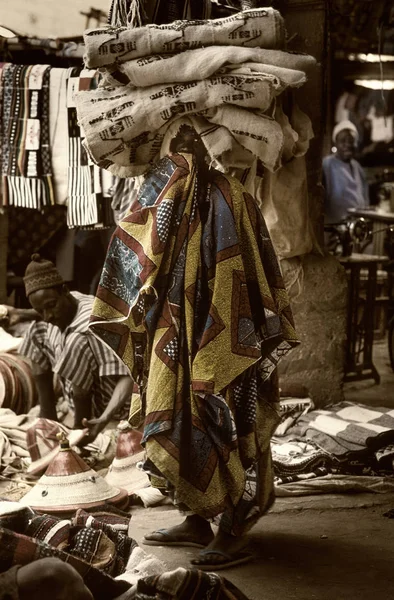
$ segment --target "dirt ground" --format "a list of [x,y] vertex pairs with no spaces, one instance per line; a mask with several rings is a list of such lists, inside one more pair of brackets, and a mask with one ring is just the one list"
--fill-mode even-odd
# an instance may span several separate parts
[[[394,596],[394,519],[382,515],[394,507],[394,494],[348,494],[339,496],[326,495],[317,497],[280,499],[269,514],[259,521],[250,534],[249,550],[255,555],[252,562],[219,572],[242,590],[250,600],[392,600]],[[130,533],[142,546],[146,552],[153,554],[164,561],[169,570],[182,566],[188,569],[190,559],[196,556],[199,549],[143,545],[143,535],[162,527],[169,527],[178,523],[182,520],[175,509],[167,508],[135,509],[131,522]]]

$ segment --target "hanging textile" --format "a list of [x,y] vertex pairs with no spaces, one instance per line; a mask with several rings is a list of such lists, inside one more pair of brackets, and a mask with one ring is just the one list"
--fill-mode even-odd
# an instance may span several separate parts
[[4,205],[12,205],[38,209],[54,203],[54,198],[51,163],[49,124],[49,89],[50,69],[49,65],[40,65],[28,66],[7,64],[2,71],[2,111],[0,121],[2,130],[1,134],[2,144],[2,201]]
[[67,82],[72,69],[58,68],[51,68],[49,90],[50,95],[49,104],[49,117],[50,133],[51,155],[55,200],[56,204],[66,205],[68,200],[68,175],[69,163],[68,132],[67,86]]
[[68,203],[67,224],[69,228],[80,227],[90,227],[103,226],[107,227],[113,224],[113,218],[110,214],[110,201],[103,198],[109,194],[105,192],[111,185],[103,174],[102,170],[95,165],[83,146],[84,134],[78,122],[75,100],[75,93],[82,90],[91,90],[98,86],[98,73],[93,70],[75,68],[70,71],[67,83],[67,100],[69,145],[68,152],[69,159],[68,178]]

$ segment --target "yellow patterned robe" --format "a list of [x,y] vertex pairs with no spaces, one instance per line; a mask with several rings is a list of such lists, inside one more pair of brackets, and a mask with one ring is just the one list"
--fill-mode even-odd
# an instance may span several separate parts
[[288,298],[267,228],[254,200],[238,181],[213,170],[201,170],[193,156],[184,153],[167,156],[150,171],[130,212],[119,225],[110,244],[91,318],[91,329],[120,356],[144,392],[133,401],[130,417],[133,426],[142,426],[147,458],[145,467],[152,475],[166,481],[180,507],[209,519],[222,514],[222,526],[238,534],[271,504],[273,499],[269,442],[278,420],[278,389],[274,370],[280,358],[298,343]]

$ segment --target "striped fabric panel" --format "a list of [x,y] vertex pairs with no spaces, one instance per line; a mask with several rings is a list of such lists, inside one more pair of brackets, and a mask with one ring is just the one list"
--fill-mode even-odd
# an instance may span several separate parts
[[[54,204],[54,197],[51,168],[51,156],[49,140],[49,89],[50,67],[45,65],[24,66],[20,65],[8,65],[3,69],[2,86],[2,108],[0,116],[2,145],[2,188],[3,204],[34,209],[40,209],[44,206]],[[36,87],[32,88],[29,81],[32,76],[37,78]]]
[[[93,165],[88,166],[69,167],[69,201],[67,217],[67,224],[69,228],[98,224],[98,204],[96,194],[92,192],[92,179]],[[70,145],[70,156],[72,152],[71,145]]]
[[73,89],[89,89],[96,86],[96,71],[73,69],[68,79],[68,105],[69,151],[68,186],[68,201],[67,224],[69,228],[93,226],[99,223],[99,204],[102,190],[100,169],[92,162],[83,145],[83,135],[78,123],[77,114],[72,92]]

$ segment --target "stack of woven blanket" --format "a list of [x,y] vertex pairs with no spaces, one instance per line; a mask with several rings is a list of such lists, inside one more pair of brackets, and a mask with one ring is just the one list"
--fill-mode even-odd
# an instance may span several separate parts
[[169,150],[170,142],[184,123],[192,125],[201,136],[212,165],[224,171],[261,165],[272,171],[280,168],[283,151],[300,153],[298,141],[303,139],[302,152],[306,151],[311,131],[309,120],[303,122],[303,131],[294,130],[278,108],[278,97],[287,89],[301,86],[306,80],[306,73],[316,62],[311,56],[283,52],[285,41],[284,23],[281,15],[271,7],[238,12],[230,17],[213,20],[176,21],[170,24],[139,27],[110,26],[86,31],[84,36],[86,48],[85,63],[88,68],[100,68],[103,78],[98,89],[76,93],[78,117],[85,134],[85,144],[93,160],[100,166],[122,177],[133,177],[141,174]]
[[[334,491],[336,483],[339,491],[372,491],[381,492],[392,491],[394,486],[394,410],[386,407],[374,407],[345,401],[335,405],[309,412],[305,410],[298,418],[295,424],[283,432],[278,428],[271,442],[276,487],[285,485],[289,494],[314,493]],[[315,478],[320,479],[314,483],[301,484]]]

